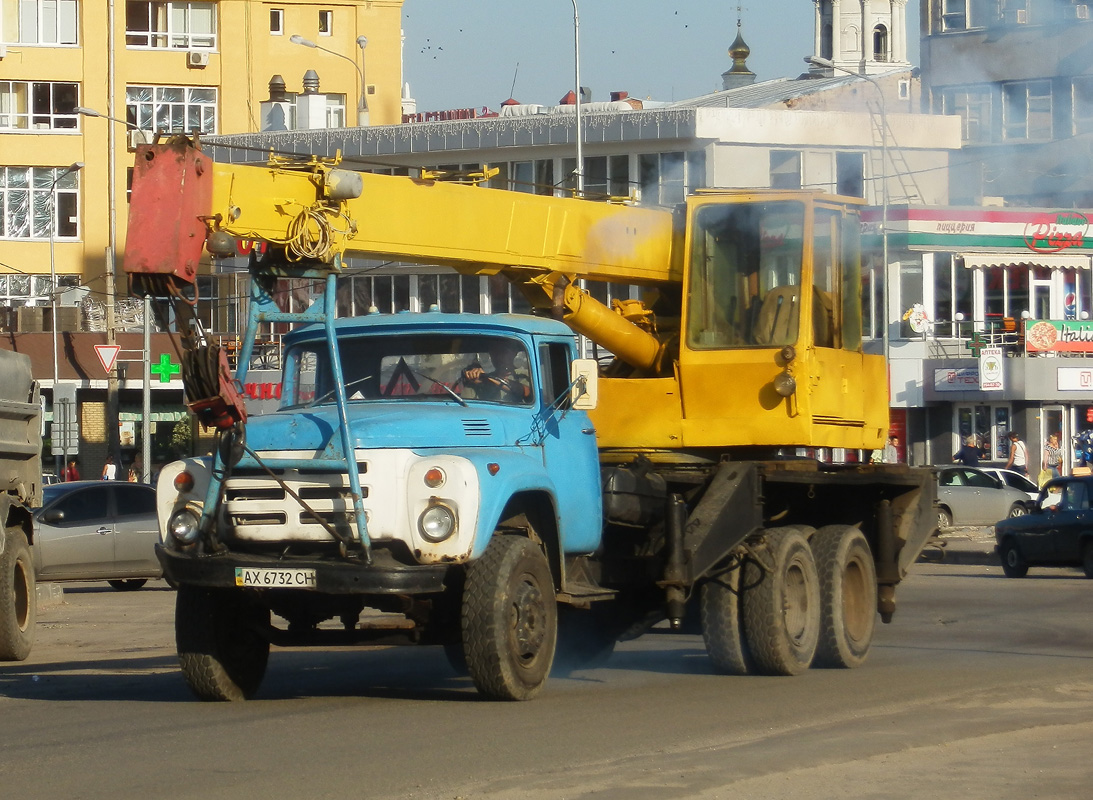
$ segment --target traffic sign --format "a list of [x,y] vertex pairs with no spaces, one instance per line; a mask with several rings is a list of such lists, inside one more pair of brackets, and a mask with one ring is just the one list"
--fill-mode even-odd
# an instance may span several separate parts
[[105,371],[109,373],[113,368],[118,356],[120,349],[120,345],[94,345],[96,355],[103,366]]

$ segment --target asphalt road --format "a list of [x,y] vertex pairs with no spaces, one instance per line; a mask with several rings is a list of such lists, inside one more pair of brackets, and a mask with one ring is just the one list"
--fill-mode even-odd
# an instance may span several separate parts
[[383,650],[275,650],[259,698],[244,704],[208,704],[192,700],[176,668],[173,647],[173,593],[160,583],[137,593],[119,593],[95,583],[67,588],[65,604],[42,610],[36,649],[25,663],[0,665],[0,797],[124,798],[583,798],[640,800],[658,798],[983,798],[1088,798],[1093,740],[1093,584],[1075,571],[1036,570],[1024,581],[1006,580],[997,567],[920,565],[900,588],[897,618],[879,630],[869,662],[858,671],[813,670],[797,678],[725,677],[712,674],[699,638],[658,632],[621,646],[606,667],[552,681],[540,698],[525,704],[480,701],[467,680],[455,677],[437,648],[395,648]]

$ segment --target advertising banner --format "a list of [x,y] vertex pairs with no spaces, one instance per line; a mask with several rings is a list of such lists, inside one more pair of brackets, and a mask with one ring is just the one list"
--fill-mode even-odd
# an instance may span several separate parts
[[1025,320],[1025,350],[1030,353],[1049,352],[1093,353],[1093,320],[1032,320]]

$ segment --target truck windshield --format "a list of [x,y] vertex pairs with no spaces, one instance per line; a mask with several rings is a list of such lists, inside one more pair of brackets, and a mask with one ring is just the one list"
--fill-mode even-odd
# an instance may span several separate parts
[[801,271],[805,208],[801,202],[784,201],[765,203],[733,203],[704,205],[695,210],[688,299],[687,344],[691,349],[714,349],[744,347],[778,347],[796,342],[799,328]]
[[[534,395],[526,347],[518,340],[500,336],[412,334],[338,338],[343,375],[348,401],[376,400],[407,401],[483,401],[522,405],[531,404]],[[285,380],[281,407],[303,407],[332,403],[336,400],[328,349],[324,341],[302,343],[286,352]]]

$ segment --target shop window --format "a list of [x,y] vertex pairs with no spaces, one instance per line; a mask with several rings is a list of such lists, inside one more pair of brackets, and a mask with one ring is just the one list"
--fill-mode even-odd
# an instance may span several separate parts
[[958,450],[962,441],[972,435],[980,454],[980,459],[986,461],[1007,461],[1009,441],[1006,437],[1010,430],[1010,408],[1008,404],[980,404],[978,405],[956,405],[954,412],[955,416],[954,425],[955,434],[952,444],[954,453]]
[[683,202],[687,194],[704,185],[705,179],[705,153],[701,151],[688,152],[675,152],[643,154],[639,157],[640,182],[642,193],[642,199],[645,203],[672,206]]

